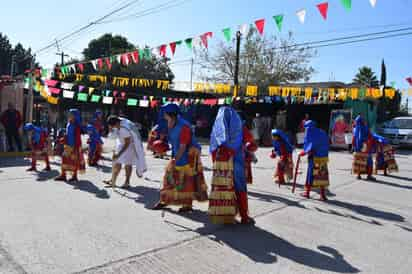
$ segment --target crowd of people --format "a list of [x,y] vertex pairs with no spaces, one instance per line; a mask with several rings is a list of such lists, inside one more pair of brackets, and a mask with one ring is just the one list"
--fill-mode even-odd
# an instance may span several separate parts
[[[209,150],[213,163],[213,171],[210,192],[205,181],[201,156],[201,147],[197,141],[191,124],[182,117],[179,106],[173,103],[167,103],[161,107],[156,124],[149,134],[147,149],[153,152],[155,157],[164,157],[170,149],[171,156],[165,170],[158,200],[153,209],[158,210],[171,205],[180,207],[179,212],[192,211],[193,201],[209,202],[208,213],[213,224],[229,224],[236,223],[239,214],[241,224],[255,224],[249,214],[247,185],[253,184],[252,163],[257,161],[255,154],[258,147],[249,129],[246,125],[244,116],[236,107],[222,106],[219,110],[212,128]],[[305,132],[303,148],[299,155],[295,164],[293,158],[294,146],[285,132],[277,128],[271,131],[273,148],[270,158],[278,158],[273,180],[279,186],[292,183],[294,192],[300,159],[306,156],[308,162],[304,190],[302,196],[309,199],[311,191],[316,188],[320,188],[320,199],[326,202],[329,183],[328,163],[329,159],[329,136],[325,131],[317,127],[316,122],[306,117],[301,126]],[[72,108],[69,112],[66,130],[60,131],[55,146],[55,153],[61,156],[61,174],[54,180],[67,181],[70,174],[70,182],[78,182],[78,175],[87,171],[81,137],[82,133],[87,133],[89,137],[88,141],[87,162],[88,166],[97,166],[102,156],[104,119],[102,113],[98,110],[87,126],[83,123],[79,110]],[[129,188],[133,167],[135,167],[137,176],[142,177],[147,170],[144,150],[138,126],[127,119],[111,115],[106,121],[109,131],[109,138],[116,139],[116,146],[112,158],[112,178],[106,181],[107,187],[116,187],[117,179],[123,165],[126,172],[126,179],[121,188]],[[354,151],[353,172],[360,179],[362,174],[367,174],[367,180],[376,180],[373,176],[373,154],[376,154],[375,165],[375,172],[383,171],[386,176],[388,172],[396,172],[397,168],[393,149],[383,137],[371,132],[362,117],[358,116],[353,127],[353,147]],[[30,136],[32,164],[28,171],[36,171],[38,159],[46,162],[46,171],[50,170],[47,131],[28,122],[23,128]]]

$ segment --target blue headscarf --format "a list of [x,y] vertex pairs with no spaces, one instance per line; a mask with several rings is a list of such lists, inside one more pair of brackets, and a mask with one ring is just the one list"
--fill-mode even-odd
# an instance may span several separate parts
[[103,114],[104,113],[100,110],[96,110],[93,116],[93,119],[96,120],[99,116]]
[[307,153],[311,152],[314,156],[319,158],[322,157],[328,157],[329,147],[329,138],[325,131],[322,130],[317,127],[315,122],[311,120],[307,120],[304,125],[306,131],[304,139],[304,152]]
[[71,109],[70,108],[69,113],[74,116],[74,120],[73,122],[69,122],[68,121],[66,130],[67,134],[67,145],[71,146],[72,148],[75,144],[75,138],[76,140],[75,132],[77,127],[81,127],[81,120],[80,111],[77,109]]
[[373,133],[372,136],[374,140],[378,143],[385,145],[389,144],[389,142],[386,138],[375,133]]
[[174,103],[166,103],[161,107],[159,111],[157,123],[158,125],[158,131],[163,134],[167,134],[168,132],[168,128],[166,119],[164,118],[164,114],[167,113],[175,113],[179,114],[181,113],[180,109],[178,105]]
[[93,125],[89,124],[88,124],[86,128],[90,139],[89,147],[92,153],[94,153],[98,144],[103,144],[103,142],[99,133]]
[[354,148],[355,152],[358,152],[362,150],[362,148],[363,144],[367,141],[369,133],[369,129],[367,125],[364,122],[361,116],[360,115],[356,117],[355,122],[355,128],[353,129],[354,141]]
[[211,135],[210,144],[210,152],[217,151],[218,147],[223,145],[227,147],[236,151],[240,149],[242,145],[243,139],[243,124],[241,119],[237,112],[233,108],[229,107],[221,107],[218,112],[216,119],[214,123]]
[[[282,131],[278,129],[273,129],[272,132],[272,136],[279,136],[285,145],[286,149],[288,153],[292,153],[294,148],[292,144],[291,144],[287,135]],[[278,141],[273,140],[272,143],[277,155],[281,155],[280,144]]]
[[32,136],[31,138],[33,143],[38,144],[39,144],[41,137],[42,129],[39,127],[34,126],[32,123],[28,123],[24,126],[24,130],[27,131],[32,131]]

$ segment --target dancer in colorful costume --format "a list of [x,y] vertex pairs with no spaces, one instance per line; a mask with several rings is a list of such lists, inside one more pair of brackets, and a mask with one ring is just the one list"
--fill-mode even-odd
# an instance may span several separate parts
[[395,159],[395,153],[394,149],[390,144],[387,139],[381,136],[376,134],[372,134],[372,138],[374,139],[376,146],[375,172],[376,175],[379,171],[383,171],[385,176],[387,177],[388,173],[398,172],[398,166]]
[[255,224],[254,220],[248,215],[248,204],[247,187],[245,169],[245,150],[244,127],[241,119],[237,112],[231,107],[220,107],[212,130],[210,144],[210,152],[212,153],[213,165],[212,190],[209,201],[209,216],[212,223],[219,224],[231,224],[236,222],[235,217],[239,211],[242,224]]
[[305,186],[305,192],[301,195],[306,198],[310,198],[310,191],[314,188],[320,188],[320,200],[327,201],[326,190],[329,185],[328,163],[329,143],[329,138],[325,131],[322,130],[317,127],[314,121],[308,120],[304,126],[306,131],[305,134],[303,150],[298,157],[302,157],[308,154],[308,164],[306,181]]
[[96,110],[96,111],[93,116],[92,122],[91,123],[94,127],[99,135],[102,136],[104,135],[105,128],[104,127],[104,121],[103,112],[100,110]]
[[293,178],[293,158],[292,154],[294,149],[289,140],[288,136],[282,131],[278,129],[272,129],[272,140],[273,148],[271,158],[274,159],[279,155],[279,159],[275,173],[273,177],[276,183],[280,185],[285,183],[285,174],[288,182]]
[[245,172],[246,180],[247,184],[253,184],[253,182],[252,163],[256,163],[257,161],[257,157],[256,159],[255,152],[257,151],[258,147],[254,140],[253,136],[249,129],[247,128],[245,124],[245,120],[243,120],[243,138],[245,146],[244,145],[245,155]]
[[48,148],[48,136],[47,131],[39,127],[34,126],[32,123],[28,123],[24,126],[24,130],[28,132],[30,136],[31,158],[31,167],[26,171],[37,171],[36,165],[38,160],[44,160],[46,164],[45,172],[51,170],[49,161]]
[[169,147],[167,141],[166,134],[160,132],[160,128],[159,124],[156,124],[150,131],[149,133],[147,145],[147,150],[152,151],[155,158],[159,158],[163,159],[169,149]]
[[357,175],[357,179],[361,179],[361,174],[367,174],[367,180],[377,180],[372,176],[373,170],[373,160],[372,155],[374,151],[374,140],[371,135],[368,126],[360,115],[355,118],[355,125],[353,131],[353,144],[354,156],[352,168],[352,172]]
[[85,163],[82,149],[81,134],[81,126],[82,128],[80,112],[78,109],[70,109],[69,112],[68,123],[66,129],[66,135],[62,160],[61,175],[54,180],[59,181],[66,181],[67,179],[66,175],[68,172],[72,174],[72,178],[68,182],[78,182],[78,173],[85,173]]
[[172,158],[167,166],[163,180],[163,186],[160,192],[160,200],[153,209],[157,210],[169,205],[174,205],[181,206],[179,212],[191,211],[193,200],[202,202],[208,200],[207,190],[207,186],[204,179],[203,168],[200,157],[201,147],[197,142],[191,128],[191,125],[180,116],[180,110],[178,105],[171,103],[163,105],[159,114],[163,116],[159,118],[167,120],[168,134],[168,140],[172,148]]
[[60,128],[57,132],[56,141],[55,139],[54,146],[54,155],[62,157],[64,151],[64,147],[66,136],[65,138],[66,133],[66,129],[64,128]]
[[103,142],[100,134],[96,128],[96,127],[90,124],[86,127],[89,138],[87,142],[88,144],[88,165],[91,166],[97,166],[99,161],[102,157],[103,146]]

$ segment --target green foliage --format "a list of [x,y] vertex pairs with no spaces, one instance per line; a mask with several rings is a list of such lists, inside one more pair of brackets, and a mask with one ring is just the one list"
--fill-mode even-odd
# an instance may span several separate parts
[[11,64],[13,56],[15,61],[14,70],[14,75],[23,74],[25,70],[29,69],[32,57],[31,49],[30,48],[26,50],[20,43],[17,44],[13,47],[9,40],[7,36],[0,33],[0,75],[11,75]]
[[387,75],[386,70],[386,66],[384,62],[384,60],[382,60],[381,70],[381,74],[380,85],[386,87]]
[[111,56],[112,55],[134,50],[135,46],[127,40],[128,39],[119,35],[112,36],[114,35],[107,33],[109,34],[105,34],[98,38],[90,41],[87,48],[83,50],[83,55],[86,60],[91,60],[103,57]]
[[364,67],[361,67],[353,80],[354,83],[361,85],[361,86],[370,88],[371,87],[377,87],[379,86],[379,82],[375,74],[370,67],[362,66]]
[[[268,38],[260,36],[255,29],[251,29],[247,35],[242,38],[242,46],[240,55],[239,76],[240,85],[256,84],[260,87],[266,87],[269,85],[300,81],[301,80],[309,80],[315,70],[309,65],[311,58],[317,53],[307,48],[296,46],[292,33],[284,40],[275,36]],[[209,50],[202,50],[196,52],[197,59],[200,60],[200,67],[197,72],[199,76],[205,80],[221,81],[226,82],[234,79],[236,56],[236,48],[230,43],[220,43],[215,51]]]
[[[131,62],[128,66],[124,66],[114,61],[110,70],[105,66],[101,73],[108,76],[134,77],[159,80],[167,80],[172,81],[174,78],[174,74],[167,63],[170,59],[166,58],[159,58],[153,55],[148,59],[140,58],[138,65]],[[113,36],[112,34],[104,34],[104,35],[91,41],[86,49],[83,50],[84,60],[91,60],[111,56],[113,55],[138,50],[138,47],[129,42],[127,38],[117,35]],[[89,63],[85,68],[85,73],[95,73],[93,68]],[[150,49],[147,46],[146,49]]]

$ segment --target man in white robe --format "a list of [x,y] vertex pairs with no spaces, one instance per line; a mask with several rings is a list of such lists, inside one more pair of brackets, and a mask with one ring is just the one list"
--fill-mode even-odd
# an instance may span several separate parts
[[130,179],[132,172],[132,167],[136,166],[136,172],[138,177],[142,177],[144,173],[147,169],[142,141],[137,126],[129,120],[115,116],[109,116],[108,123],[111,136],[116,139],[116,147],[113,156],[112,179],[106,182],[112,187],[115,187],[117,178],[123,165],[125,166],[126,176],[126,180],[122,188],[126,188],[130,187]]

